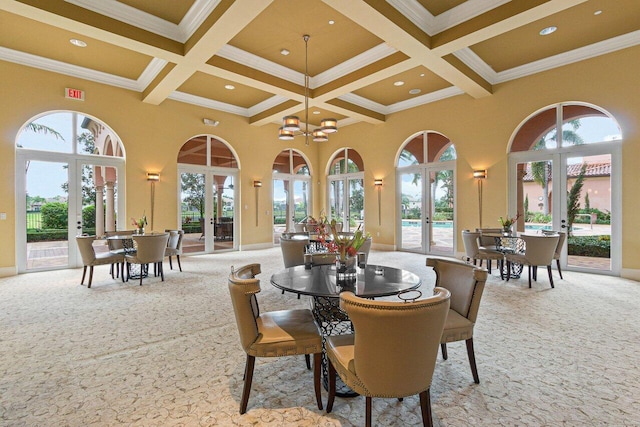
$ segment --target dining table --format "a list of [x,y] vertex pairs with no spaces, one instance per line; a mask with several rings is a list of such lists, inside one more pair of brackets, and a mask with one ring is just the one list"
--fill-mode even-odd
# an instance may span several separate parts
[[[524,233],[513,232],[509,233],[499,233],[491,232],[489,233],[482,233],[482,236],[493,237],[495,241],[496,250],[504,254],[513,253],[524,253],[525,249],[526,249],[524,240],[521,237]],[[523,270],[523,265],[516,263],[511,263],[511,267],[510,278],[520,278]],[[506,278],[508,274],[506,262],[502,262],[502,277]]]
[[[277,288],[293,294],[310,296],[312,304],[312,313],[321,331],[323,338],[323,349],[326,336],[353,333],[353,327],[347,314],[339,308],[340,293],[344,291],[350,291],[359,297],[372,299],[404,294],[417,289],[423,282],[418,275],[406,270],[387,266],[368,264],[356,267],[356,273],[352,279],[343,281],[337,279],[335,264],[322,265],[308,266],[303,265],[287,268],[277,272],[271,276],[271,284]],[[344,397],[358,396],[349,387],[338,381],[336,388],[336,395]],[[328,376],[326,355],[323,351],[322,360],[322,370],[324,387],[328,389]]]
[[[118,234],[106,237],[107,242],[117,242],[120,244],[113,245],[109,244],[109,247],[116,246],[119,248],[111,251],[111,252],[127,254],[133,254],[137,251],[131,233],[126,234]],[[135,265],[128,265],[128,270],[127,281],[129,278],[138,279],[142,276],[144,278],[148,277],[148,266],[139,265],[139,266]],[[124,273],[121,281],[125,281]],[[151,235],[155,233],[147,233]]]

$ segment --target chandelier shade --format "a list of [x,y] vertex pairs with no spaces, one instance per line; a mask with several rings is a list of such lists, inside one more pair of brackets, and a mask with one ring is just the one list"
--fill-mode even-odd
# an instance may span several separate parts
[[309,137],[312,137],[314,142],[324,142],[328,141],[328,135],[338,131],[337,119],[331,118],[326,118],[321,120],[320,128],[310,131],[309,128],[309,87],[308,60],[308,47],[309,35],[304,35],[303,39],[305,43],[305,70],[304,79],[305,111],[305,116],[304,131],[300,126],[300,117],[291,115],[283,117],[282,121],[282,125],[278,130],[278,138],[281,140],[293,140],[295,136],[301,135],[305,137],[305,143],[309,146]]

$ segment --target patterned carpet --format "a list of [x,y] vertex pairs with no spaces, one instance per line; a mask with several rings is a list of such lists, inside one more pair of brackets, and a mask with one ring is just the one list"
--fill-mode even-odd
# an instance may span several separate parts
[[[96,267],[92,289],[80,286],[81,269],[26,274],[0,280],[0,426],[251,426],[364,426],[364,398],[337,398],[331,415],[315,408],[311,371],[307,371],[302,358],[258,359],[247,414],[238,415],[245,356],[240,346],[226,281],[230,266],[254,262],[262,263],[260,303],[262,311],[308,306],[309,300],[281,293],[270,285],[269,276],[283,266],[279,247],[266,250],[183,257],[183,273],[167,270],[164,283],[158,278],[146,278],[143,286],[110,279],[107,266]],[[438,359],[431,390],[435,426],[640,426],[640,386],[638,367],[640,344],[640,284],[622,279],[567,272],[552,290],[543,270],[530,290],[525,279],[504,282],[494,275],[490,278],[482,302],[474,340],[481,384],[473,384],[464,343],[449,344],[449,360]],[[375,425],[394,426],[422,425],[417,396],[403,400],[374,399],[373,414]],[[369,262],[407,268],[423,277],[423,290],[433,286],[435,276],[425,265],[425,256],[406,253],[373,251]]]

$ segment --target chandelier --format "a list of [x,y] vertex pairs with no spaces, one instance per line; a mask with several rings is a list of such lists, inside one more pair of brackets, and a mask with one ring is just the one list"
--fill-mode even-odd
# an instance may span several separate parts
[[305,128],[303,131],[300,126],[300,120],[298,116],[287,116],[283,117],[283,126],[279,128],[279,139],[284,140],[293,140],[295,136],[301,135],[305,137],[305,143],[309,146],[309,136],[313,137],[313,141],[318,142],[324,142],[328,141],[328,134],[337,132],[337,120],[333,118],[322,119],[320,127],[312,131],[309,130],[309,84],[308,61],[308,45],[309,35],[304,35],[303,39],[305,43],[305,65],[304,86],[305,108]]

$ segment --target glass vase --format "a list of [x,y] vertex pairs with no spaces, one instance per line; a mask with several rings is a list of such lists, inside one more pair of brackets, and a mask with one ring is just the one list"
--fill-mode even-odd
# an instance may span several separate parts
[[356,257],[348,257],[344,259],[340,259],[339,256],[336,260],[336,279],[339,284],[344,283],[354,282],[357,276],[356,265]]

